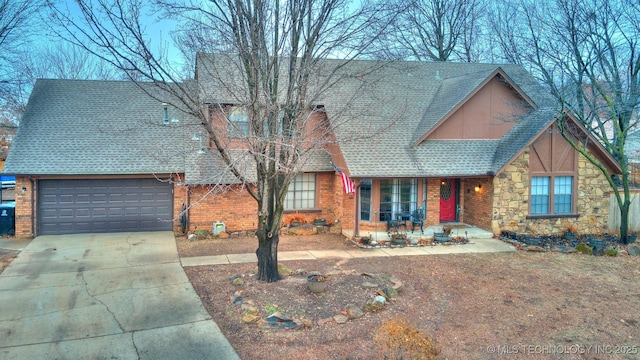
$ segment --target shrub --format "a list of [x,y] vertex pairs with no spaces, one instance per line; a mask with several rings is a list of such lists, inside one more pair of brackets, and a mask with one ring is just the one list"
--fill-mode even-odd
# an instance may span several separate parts
[[396,359],[417,359],[428,360],[435,359],[438,353],[432,339],[427,335],[423,335],[414,327],[409,324],[404,320],[396,318],[385,322],[378,328],[375,337],[376,345],[381,348],[382,353],[385,358]]
[[204,230],[196,230],[194,233],[196,236],[198,240],[206,239],[209,235],[210,234],[208,231]]
[[591,255],[593,251],[593,250],[591,247],[584,243],[581,243],[576,246],[576,250],[584,254]]

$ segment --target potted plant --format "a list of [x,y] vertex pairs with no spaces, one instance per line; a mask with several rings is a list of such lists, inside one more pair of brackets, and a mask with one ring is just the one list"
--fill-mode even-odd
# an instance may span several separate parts
[[314,219],[313,224],[313,225],[318,226],[325,226],[326,224],[326,219],[322,218],[318,218],[320,219]]
[[450,236],[446,234],[443,232],[435,232],[434,235],[434,241],[438,243],[448,242],[451,240]]
[[392,244],[397,245],[405,245],[406,241],[406,235],[402,234],[394,234],[391,236],[392,240]]
[[300,214],[290,214],[292,215],[287,215],[284,222],[292,227],[297,227],[305,224],[306,223],[306,219],[304,215]]
[[321,293],[325,291],[327,283],[329,279],[326,275],[324,275],[317,273],[312,273],[307,276],[307,284],[310,291],[314,293]]

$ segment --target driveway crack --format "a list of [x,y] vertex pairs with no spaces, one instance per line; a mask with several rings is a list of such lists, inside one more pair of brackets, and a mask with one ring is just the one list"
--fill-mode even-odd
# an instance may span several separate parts
[[84,276],[83,268],[79,268],[76,276],[79,277],[84,285],[85,290],[88,295],[95,301],[100,304],[104,306],[104,307],[111,315],[113,319],[117,324],[119,328],[123,333],[125,332],[124,328],[114,313],[109,307],[108,305],[99,299],[93,294],[89,291],[88,284]]
[[133,330],[131,333],[131,341],[132,345],[135,350],[137,358],[137,359],[141,359],[140,358],[139,350],[136,344],[134,336],[135,332]]

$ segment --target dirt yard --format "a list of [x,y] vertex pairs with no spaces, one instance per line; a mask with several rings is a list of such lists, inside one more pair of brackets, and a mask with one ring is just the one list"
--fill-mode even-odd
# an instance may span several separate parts
[[17,256],[19,252],[14,250],[4,249],[0,249],[0,273],[8,266],[13,259]]
[[[516,252],[497,254],[417,256],[344,260],[286,261],[282,263],[295,273],[276,283],[268,284],[254,281],[255,264],[226,265],[191,267],[184,269],[208,310],[243,359],[370,359],[419,358],[419,339],[432,338],[439,353],[438,359],[639,359],[640,353],[640,257],[599,257],[576,254]],[[257,239],[194,240],[177,239],[180,256],[254,252],[257,245]],[[348,304],[361,307],[377,294],[377,288],[362,285],[383,287],[386,279],[395,277],[403,283],[398,296],[387,302],[383,309],[340,324]],[[303,237],[283,236],[279,251],[310,249],[346,249],[354,246],[335,235],[324,234]],[[252,303],[263,319],[273,312],[296,319],[307,327],[297,330],[275,330],[262,328],[263,322],[247,324],[242,322],[243,308],[248,308]],[[304,273],[319,272],[332,275],[326,291],[318,295],[308,292]],[[409,325],[400,340],[378,330],[398,320],[405,320]],[[240,276],[244,285],[232,286],[230,279]],[[244,299],[244,305],[233,305],[240,299]]]

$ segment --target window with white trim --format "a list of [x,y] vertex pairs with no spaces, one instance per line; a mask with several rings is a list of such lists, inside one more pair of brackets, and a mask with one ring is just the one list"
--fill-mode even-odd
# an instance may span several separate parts
[[531,180],[531,205],[530,210],[532,215],[563,214],[572,214],[573,199],[573,176],[534,176]]
[[408,214],[417,209],[417,179],[388,179],[380,181],[380,221],[396,220],[396,214],[401,213]]
[[315,207],[316,181],[315,173],[300,173],[290,182],[285,200],[285,210],[314,209]]

